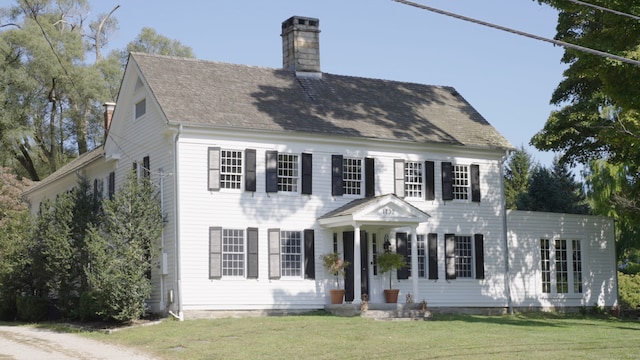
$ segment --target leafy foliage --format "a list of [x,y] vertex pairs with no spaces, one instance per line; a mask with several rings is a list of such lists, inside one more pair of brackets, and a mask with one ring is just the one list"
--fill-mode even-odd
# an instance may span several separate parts
[[16,300],[18,295],[23,292],[25,280],[24,275],[29,262],[28,250],[32,221],[27,205],[22,199],[21,194],[30,182],[18,179],[9,168],[0,168],[0,227],[3,231],[0,231],[0,320],[12,320],[17,316]]
[[134,174],[130,174],[125,184],[113,198],[105,200],[103,204],[104,215],[100,227],[92,227],[89,233],[88,249],[92,265],[86,269],[90,288],[94,296],[102,302],[97,315],[105,319],[120,321],[130,321],[138,318],[145,313],[145,301],[151,294],[150,274],[152,263],[152,257],[155,252],[155,244],[161,233],[163,221],[158,195],[150,181],[146,178],[138,180]]
[[636,309],[640,308],[640,274],[626,274],[618,271],[619,295],[622,308],[627,309]]
[[[381,275],[391,271],[396,270],[396,271],[405,267],[408,265],[405,260],[405,256],[401,254],[395,252],[389,251],[385,251],[377,256],[377,263],[379,272]],[[391,289],[392,283],[392,279],[390,275],[389,280],[389,289]]]

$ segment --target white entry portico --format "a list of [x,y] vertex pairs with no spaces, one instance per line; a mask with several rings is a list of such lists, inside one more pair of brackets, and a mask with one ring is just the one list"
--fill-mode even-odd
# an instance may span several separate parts
[[[416,232],[419,225],[428,221],[429,215],[416,207],[399,198],[393,193],[380,196],[355,200],[320,217],[318,221],[321,226],[329,230],[336,231],[340,229],[353,229],[353,254],[361,254],[362,239],[361,235],[365,229],[386,229],[387,233],[395,228],[411,228],[410,234],[411,254],[417,254]],[[361,269],[365,268],[370,264],[363,264],[360,256],[355,255],[353,259],[353,284],[361,284],[363,280]],[[418,277],[412,275],[412,291],[414,298],[419,298]],[[410,264],[413,275],[418,273],[418,261],[416,256],[412,256]],[[361,286],[354,286],[354,301],[360,300],[362,295]]]

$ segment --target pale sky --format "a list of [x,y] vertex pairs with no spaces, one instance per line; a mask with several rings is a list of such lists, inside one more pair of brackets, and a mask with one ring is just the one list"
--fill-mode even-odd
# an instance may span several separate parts
[[[559,61],[564,51],[561,47],[422,10],[388,0],[159,0],[90,0],[94,15],[111,11],[117,4],[121,7],[113,13],[119,23],[119,30],[111,37],[110,48],[123,48],[138,35],[143,27],[151,27],[161,34],[191,47],[198,59],[277,68],[282,67],[282,53],[280,33],[281,22],[294,15],[319,18],[320,22],[320,51],[322,72],[437,85],[452,86],[516,147],[524,144],[536,161],[549,166],[554,154],[538,152],[528,145],[530,138],[543,127],[552,107],[548,101],[561,79],[566,66]],[[418,3],[549,38],[555,35],[557,12],[532,0],[414,0]],[[3,7],[14,1],[0,0]]]

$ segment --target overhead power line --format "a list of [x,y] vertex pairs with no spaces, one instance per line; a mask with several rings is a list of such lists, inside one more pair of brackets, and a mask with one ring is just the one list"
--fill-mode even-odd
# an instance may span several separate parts
[[567,48],[576,50],[591,54],[608,58],[633,65],[640,66],[640,61],[635,60],[609,53],[577,45],[554,39],[547,38],[502,26],[476,19],[450,12],[405,0],[391,0],[399,3],[425,10],[473,23],[489,27],[529,38],[550,43]]
[[567,0],[569,1],[576,4],[593,8],[603,11],[626,17],[640,21],[640,16],[638,16],[626,13],[611,9],[592,4],[577,0]]

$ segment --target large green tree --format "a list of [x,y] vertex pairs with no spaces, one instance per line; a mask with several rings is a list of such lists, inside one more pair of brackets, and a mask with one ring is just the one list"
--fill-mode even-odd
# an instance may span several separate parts
[[17,178],[11,169],[0,168],[0,302],[0,320],[14,320],[17,314],[16,299],[24,290],[25,272],[30,263],[28,250],[31,238],[31,218],[27,204],[21,197],[22,192],[30,183]]
[[[602,159],[610,166],[617,167],[617,173],[609,173],[596,169],[595,176],[615,178],[624,176],[624,187],[616,186],[608,187],[592,186],[592,199],[598,199],[596,214],[611,215],[602,205],[610,207],[617,214],[624,214],[627,219],[640,217],[640,66],[625,63],[582,51],[566,49],[561,60],[568,65],[563,79],[552,94],[551,102],[559,106],[559,110],[552,112],[543,129],[532,138],[532,144],[542,150],[551,150],[564,153],[561,161],[569,163],[578,163],[588,167],[591,161]],[[547,4],[559,11],[556,39],[640,61],[640,22],[635,19],[566,0],[536,0],[542,4]],[[640,17],[640,0],[590,0],[590,4]],[[628,242],[619,243],[619,254],[640,248],[640,238],[634,237]],[[638,232],[638,222],[626,222],[624,226],[629,226],[630,233]]]
[[109,36],[117,30],[116,7],[109,13],[101,14],[90,18],[90,9],[88,0],[16,0],[13,6],[0,9],[0,164],[15,169],[19,175],[35,180],[42,179],[72,159],[94,148],[103,142],[103,103],[116,100],[123,70],[123,59],[129,51],[136,51],[188,57],[194,56],[190,48],[156,33],[153,29],[145,28],[138,37],[128,45],[126,50],[113,50],[106,56],[102,55],[109,43]]

